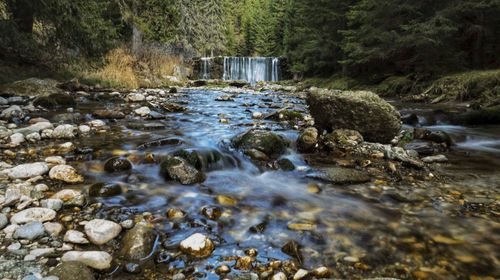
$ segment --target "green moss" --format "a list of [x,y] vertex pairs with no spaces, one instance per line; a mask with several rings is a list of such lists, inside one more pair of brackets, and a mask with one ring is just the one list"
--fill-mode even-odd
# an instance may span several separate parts
[[386,79],[377,86],[376,91],[379,94],[385,96],[398,96],[405,95],[411,92],[414,86],[414,82],[406,76],[393,76],[395,77],[390,77]]
[[295,122],[296,121],[300,121],[304,119],[304,118],[301,112],[294,110],[284,110],[280,112],[283,116],[284,120],[289,121]]

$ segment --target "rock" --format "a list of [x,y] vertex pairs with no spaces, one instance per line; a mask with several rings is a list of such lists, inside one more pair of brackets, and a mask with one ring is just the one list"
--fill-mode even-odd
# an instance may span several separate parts
[[85,203],[85,197],[82,193],[81,191],[69,189],[64,189],[51,196],[51,199],[59,199],[63,201],[64,205],[71,206],[71,205],[78,206],[83,206]]
[[0,105],[8,105],[9,103],[10,102],[6,99],[2,97],[0,97]]
[[65,235],[63,240],[66,242],[68,242],[76,244],[88,244],[89,242],[85,237],[85,235],[81,232],[74,230],[68,230]]
[[67,165],[56,165],[51,169],[49,173],[49,177],[54,180],[58,180],[63,181],[67,183],[82,183],[84,180],[83,176],[77,173],[76,169],[71,166]]
[[123,256],[126,260],[133,261],[139,261],[145,258],[152,252],[156,236],[151,227],[144,223],[138,223],[130,230],[126,232],[122,240],[122,248],[119,255]]
[[252,160],[259,161],[268,161],[269,159],[269,157],[264,153],[256,149],[249,149],[244,151],[245,155],[249,156]]
[[41,140],[41,136],[38,132],[34,132],[29,134],[25,137],[28,142],[35,143]]
[[32,163],[19,165],[13,168],[6,170],[6,172],[11,179],[26,179],[46,174],[49,170],[48,166],[46,163],[42,162],[38,162],[36,163]]
[[21,226],[17,229],[16,230],[13,235],[13,238],[18,239],[22,239],[33,240],[44,235],[45,232],[44,227],[42,223],[38,221],[33,221]]
[[205,179],[205,175],[194,167],[189,164],[188,161],[180,157],[173,157],[169,156],[161,163],[160,168],[160,174],[167,180],[174,180],[179,182],[184,185],[189,185],[203,182]]
[[44,199],[46,200],[41,200],[41,205],[44,209],[45,208],[51,209],[55,211],[59,211],[62,207],[63,205],[63,201],[59,199]]
[[137,274],[141,273],[142,270],[139,264],[133,263],[127,263],[124,268],[125,271],[131,274]]
[[453,120],[454,123],[469,125],[489,125],[500,124],[500,105],[497,105],[489,107],[483,108],[479,110],[472,110],[458,116],[456,120]]
[[230,101],[234,101],[234,100],[233,96],[229,95],[222,95],[224,96],[220,96],[216,97],[215,101],[220,101],[225,102]]
[[288,159],[284,158],[277,161],[277,164],[280,169],[284,171],[291,171],[295,170],[295,165]]
[[324,267],[320,267],[313,270],[313,275],[317,278],[321,279],[325,278],[329,278],[331,273],[330,274],[330,270],[326,267],[322,266]]
[[435,156],[430,156],[422,158],[422,161],[426,163],[443,163],[448,162],[448,158],[444,155],[437,155]]
[[75,126],[68,124],[64,124],[56,127],[53,131],[51,135],[52,138],[63,139],[68,139],[76,137],[77,128]]
[[302,263],[302,255],[300,251],[300,246],[297,242],[293,240],[289,240],[282,246],[281,251],[286,254],[296,259],[300,263]]
[[90,126],[84,125],[80,125],[79,127],[78,125],[78,130],[80,134],[86,134],[90,133],[91,129]]
[[321,131],[326,130],[330,132],[336,129],[344,129],[355,130],[361,133],[366,140],[371,142],[390,143],[399,132],[401,128],[401,117],[394,107],[382,99],[374,93],[366,91],[333,91],[322,89],[312,89],[308,95],[307,100],[311,114],[315,121],[316,127]]
[[0,119],[11,120],[9,119],[16,118],[20,119],[24,118],[25,115],[22,109],[17,105],[13,105],[3,110],[0,114]]
[[10,94],[17,96],[33,96],[48,95],[58,93],[64,93],[61,89],[57,87],[58,83],[56,80],[48,79],[31,78],[27,79],[18,81],[5,85],[0,88],[0,93]]
[[211,220],[216,220],[221,217],[222,213],[222,209],[220,207],[214,206],[204,206],[201,211],[202,214],[207,218]]
[[264,117],[262,113],[258,112],[253,112],[252,114],[252,118],[255,119],[262,119]]
[[281,272],[277,272],[279,273],[274,274],[271,279],[272,280],[287,280],[287,278],[285,274],[286,273]]
[[192,256],[202,258],[210,256],[215,248],[215,247],[211,240],[206,236],[200,233],[196,233],[184,240],[180,244],[180,249],[183,253],[188,254]]
[[94,280],[93,272],[84,264],[80,262],[65,262],[61,264],[51,271],[49,274],[50,275],[58,277],[59,280]]
[[119,235],[122,229],[120,225],[114,222],[106,220],[100,219],[95,219],[90,221],[85,224],[85,232],[91,242],[95,244],[100,245],[104,244],[113,239]]
[[343,151],[348,151],[354,149],[358,145],[364,141],[363,137],[358,131],[343,129],[337,129],[332,132],[326,135],[323,140],[323,144],[327,150],[333,151],[339,149]]
[[89,195],[93,197],[110,197],[120,195],[122,192],[122,188],[120,184],[110,183],[112,184],[96,183],[89,188]]
[[440,147],[436,147],[436,145],[431,142],[427,142],[415,140],[403,146],[407,150],[412,150],[416,151],[419,155],[424,156],[428,156],[432,155],[438,151]]
[[10,141],[12,145],[17,146],[18,146],[26,141],[26,140],[23,134],[19,133],[15,133],[9,136],[10,140]]
[[128,160],[124,158],[119,157],[115,157],[107,160],[104,165],[104,170],[109,173],[130,171],[132,168],[132,163]]
[[66,161],[60,156],[50,156],[46,158],[45,159],[44,161],[49,164],[58,165],[62,165],[66,164]]
[[35,207],[33,208],[29,208],[21,211],[13,215],[10,220],[12,224],[23,224],[35,221],[42,222],[53,220],[56,216],[56,212],[53,209]]
[[308,277],[309,273],[308,271],[303,269],[299,269],[295,274],[294,273],[293,280],[297,280],[306,279],[304,278]]
[[8,222],[7,216],[4,214],[0,213],[0,230],[1,230],[7,226]]
[[417,115],[413,113],[409,114],[407,114],[402,116],[402,120],[403,124],[414,126],[417,126],[419,123],[419,119]]
[[149,107],[143,106],[145,107],[141,107],[133,111],[136,113],[136,114],[141,116],[144,117],[150,114],[151,110],[150,111]]
[[238,149],[245,151],[246,150],[255,149],[264,153],[269,157],[276,157],[283,154],[286,150],[288,143],[284,138],[272,132],[252,129],[248,131],[235,137],[231,141],[233,146]]
[[312,175],[311,177],[323,180],[335,184],[353,184],[369,182],[370,178],[368,174],[362,171],[357,170],[348,168],[336,167],[332,167],[330,168],[326,168],[321,170],[321,175]]
[[173,103],[165,102],[166,103],[162,103],[161,106],[165,111],[174,113],[175,112],[183,112],[187,110],[187,108],[177,104]]
[[59,223],[47,222],[48,223],[44,223],[44,228],[47,233],[52,236],[59,236],[63,229],[63,225]]
[[74,262],[72,261],[80,262],[92,268],[99,270],[103,270],[107,269],[111,267],[112,256],[106,252],[100,251],[69,251],[64,254],[61,259],[64,262]]
[[64,93],[55,93],[45,96],[40,96],[36,98],[33,102],[33,106],[48,108],[46,109],[67,108],[74,107],[76,104],[75,100],[71,95]]
[[139,93],[131,93],[127,96],[127,100],[130,102],[140,102],[145,100],[145,96],[143,94]]
[[314,152],[317,146],[318,140],[318,131],[316,128],[312,127],[308,127],[300,134],[297,140],[297,150],[302,153],[309,153]]
[[125,114],[121,112],[116,110],[107,109],[105,110],[97,110],[92,113],[93,116],[100,119],[123,119],[125,118]]

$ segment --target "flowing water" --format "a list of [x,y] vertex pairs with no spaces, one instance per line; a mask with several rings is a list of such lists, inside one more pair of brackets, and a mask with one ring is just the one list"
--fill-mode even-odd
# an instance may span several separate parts
[[[328,185],[306,177],[313,169],[302,156],[294,151],[294,143],[299,133],[287,124],[273,121],[251,120],[252,112],[270,113],[285,106],[307,113],[304,99],[273,92],[257,93],[249,92],[237,94],[233,101],[217,102],[215,98],[228,94],[220,91],[195,89],[180,92],[174,100],[187,106],[187,112],[169,114],[164,120],[152,122],[164,124],[164,128],[147,131],[130,128],[133,120],[119,120],[112,124],[112,133],[101,134],[81,142],[80,146],[94,148],[92,156],[77,159],[84,170],[88,182],[119,182],[127,186],[128,191],[122,195],[98,200],[104,204],[101,215],[150,212],[154,215],[164,216],[168,208],[182,209],[187,215],[182,221],[160,220],[156,222],[164,244],[158,244],[155,255],[160,251],[175,252],[178,242],[195,232],[207,233],[218,245],[209,260],[193,260],[178,258],[169,262],[157,263],[155,269],[160,271],[175,268],[194,267],[200,279],[220,279],[211,268],[224,264],[234,265],[234,260],[224,259],[229,256],[242,256],[245,249],[254,248],[258,250],[257,260],[263,264],[271,260],[289,260],[293,258],[280,250],[287,241],[294,240],[301,245],[301,267],[312,268],[324,265],[335,270],[339,278],[354,279],[376,276],[415,278],[423,274],[433,279],[467,279],[472,275],[500,277],[498,257],[500,253],[498,193],[500,178],[500,127],[456,127],[440,121],[423,123],[433,129],[446,130],[456,139],[457,145],[448,155],[451,163],[435,166],[445,179],[407,183],[373,182],[359,185],[339,186]],[[286,137],[292,144],[286,155],[298,168],[292,172],[263,170],[227,144],[232,137],[253,127],[272,130]],[[141,162],[148,152],[158,157],[181,148],[204,151],[208,158],[215,153],[222,155],[223,161],[204,165],[208,180],[199,185],[185,186],[160,178],[158,165]],[[123,150],[135,161],[132,173],[125,175],[107,175],[95,167],[111,156],[114,150]],[[199,210],[206,206],[216,206],[222,209],[224,215],[217,221],[207,220]],[[160,138],[179,139],[171,145],[138,150],[137,145]],[[88,102],[79,107],[81,112],[98,107],[121,106],[111,102]],[[289,229],[290,223],[306,223],[312,226],[311,230],[297,231]],[[409,108],[423,117],[434,114],[427,109]],[[310,192],[311,183],[318,185],[322,192]],[[218,121],[223,117],[229,119],[229,125]],[[125,278],[119,271],[109,276]],[[262,231],[251,231],[257,224]]]
[[223,80],[244,80],[253,85],[260,81],[272,81],[274,82],[279,81],[279,58],[273,57],[224,57],[224,71]]

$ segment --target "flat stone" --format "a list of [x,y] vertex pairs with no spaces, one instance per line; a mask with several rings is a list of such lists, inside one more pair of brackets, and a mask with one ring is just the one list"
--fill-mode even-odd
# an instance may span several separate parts
[[103,251],[69,251],[64,254],[61,259],[64,262],[70,262],[75,261],[80,262],[92,268],[99,270],[103,270],[107,269],[111,267],[112,256],[108,253]]
[[22,164],[7,170],[6,171],[8,175],[11,179],[26,179],[46,174],[49,170],[49,168],[47,164],[43,162],[38,162],[36,163]]
[[91,242],[95,244],[100,245],[104,244],[113,239],[119,235],[122,229],[120,225],[114,222],[106,220],[99,219],[95,219],[88,222],[85,226],[85,232]]
[[35,207],[33,208],[29,208],[24,210],[17,213],[11,217],[11,223],[16,224],[22,224],[31,222],[35,221],[42,222],[53,220],[56,216],[56,212],[54,210],[46,208]]
[[74,230],[68,230],[65,235],[64,237],[64,241],[76,244],[88,244],[89,242],[85,237],[84,233]]
[[14,232],[13,237],[16,239],[22,239],[33,240],[41,236],[45,233],[44,228],[42,223],[37,221],[33,221],[26,224],[20,227]]
[[51,199],[58,199],[62,200],[64,205],[71,205],[80,206],[84,205],[85,201],[85,196],[81,193],[83,192],[75,190],[69,189],[64,189],[51,196]]

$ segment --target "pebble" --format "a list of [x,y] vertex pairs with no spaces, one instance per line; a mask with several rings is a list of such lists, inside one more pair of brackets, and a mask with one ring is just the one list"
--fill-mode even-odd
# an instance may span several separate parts
[[68,230],[65,235],[63,240],[66,242],[68,242],[76,244],[88,244],[89,242],[85,237],[84,233],[74,230]]
[[100,245],[104,244],[113,239],[119,235],[122,229],[120,225],[114,222],[106,220],[99,219],[95,219],[88,222],[85,226],[85,232],[91,242],[95,244]]
[[122,228],[126,229],[130,229],[134,227],[134,221],[130,219],[128,219],[126,220],[121,222],[120,224],[122,227]]
[[59,211],[62,207],[63,205],[63,201],[59,199],[46,199],[40,201],[42,207],[51,209],[55,211]]
[[64,125],[60,125],[55,128],[52,133],[51,138],[63,139],[74,138],[76,135],[76,130],[77,130],[75,126],[68,124],[62,124]]
[[38,221],[34,221],[26,224],[20,227],[14,232],[13,237],[16,239],[22,239],[33,240],[41,236],[45,233],[44,227],[42,223]]
[[140,102],[145,100],[145,96],[143,94],[139,93],[131,93],[127,96],[127,100],[133,102]]
[[195,233],[180,243],[180,247],[181,251],[185,253],[193,256],[202,258],[210,255],[215,248],[215,247],[211,240],[206,236],[200,233]]
[[7,226],[8,222],[7,216],[4,214],[0,213],[0,230],[1,230]]
[[90,267],[98,270],[102,270],[107,269],[111,267],[112,256],[108,253],[103,251],[69,251],[64,254],[61,259],[63,262],[67,262],[74,261],[80,262]]
[[80,125],[79,127],[78,125],[78,130],[80,134],[86,134],[90,133],[91,129],[90,126],[86,125]]
[[287,280],[287,279],[286,275],[282,272],[277,272],[279,273],[274,274],[271,279],[272,280]]
[[16,224],[22,224],[31,222],[35,221],[42,222],[53,220],[56,216],[56,212],[54,210],[46,208],[35,207],[33,208],[26,209],[17,213],[11,217],[11,223]]
[[48,222],[43,224],[46,232],[52,236],[57,236],[61,233],[63,229],[63,225],[59,223]]
[[85,202],[85,196],[81,193],[83,192],[75,190],[69,189],[64,189],[51,196],[52,199],[58,199],[62,200],[64,205],[66,205],[83,206]]
[[13,251],[17,251],[17,250],[21,249],[22,245],[18,242],[14,242],[16,243],[13,243],[7,247],[7,250],[11,252]]
[[148,115],[151,111],[149,108],[149,107],[144,106],[144,107],[139,108],[133,111],[138,115],[143,116],[143,117]]
[[36,163],[22,164],[7,170],[6,171],[8,175],[11,179],[26,179],[46,174],[49,170],[49,168],[47,164],[43,162],[38,162]]
[[51,156],[46,158],[45,157],[45,162],[49,164],[59,165],[63,165],[67,163],[66,162],[61,156]]
[[51,169],[49,173],[49,177],[54,180],[58,180],[63,181],[69,183],[82,183],[84,180],[83,176],[77,173],[76,169],[71,166],[67,165],[56,165]]
[[303,269],[300,269],[294,274],[293,279],[294,280],[298,280],[303,279],[307,277],[309,273],[308,271]]

